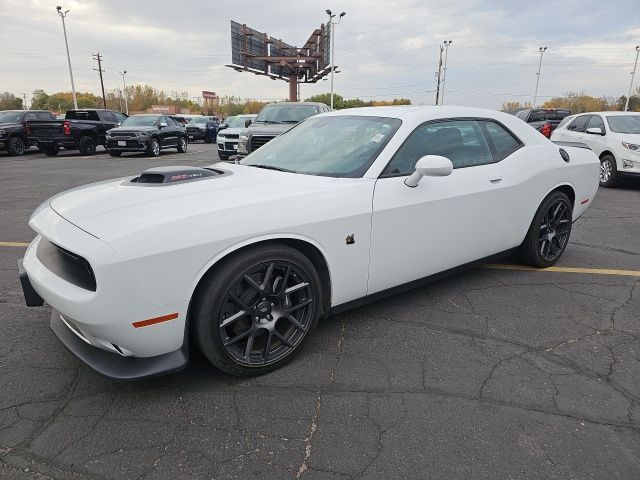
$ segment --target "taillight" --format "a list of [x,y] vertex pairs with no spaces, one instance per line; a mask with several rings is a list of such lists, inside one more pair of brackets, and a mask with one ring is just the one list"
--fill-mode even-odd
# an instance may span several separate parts
[[65,135],[71,135],[71,133],[70,122],[66,121],[63,124],[63,130]]
[[551,135],[551,125],[549,124],[545,124],[542,129],[541,132],[545,137],[549,138]]

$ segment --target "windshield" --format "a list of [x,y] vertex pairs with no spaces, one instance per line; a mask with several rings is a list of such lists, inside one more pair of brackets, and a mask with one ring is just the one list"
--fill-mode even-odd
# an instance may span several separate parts
[[261,111],[256,118],[255,122],[272,123],[298,123],[305,119],[318,113],[317,107],[312,105],[297,105],[297,106],[285,104],[275,105],[265,106]]
[[256,117],[254,116],[234,116],[227,118],[226,123],[227,123],[229,128],[244,128],[246,120],[252,120]]
[[15,123],[20,122],[23,112],[3,111],[5,112],[0,112],[0,122],[5,123]]
[[206,124],[209,120],[208,117],[202,116],[196,116],[198,117],[193,117],[189,119],[188,120],[189,123]]
[[533,111],[530,117],[529,122],[533,122],[551,120],[562,120],[571,114],[568,110],[548,110],[546,111]]
[[359,177],[363,175],[402,123],[400,119],[368,116],[343,115],[311,118],[271,141],[246,157],[241,164],[282,170],[305,174],[338,177]]
[[634,134],[640,134],[640,115],[621,115],[619,116],[607,116],[607,121],[609,125],[610,130],[617,133]]
[[160,117],[156,116],[136,116],[134,115],[124,120],[121,126],[157,126],[159,122]]

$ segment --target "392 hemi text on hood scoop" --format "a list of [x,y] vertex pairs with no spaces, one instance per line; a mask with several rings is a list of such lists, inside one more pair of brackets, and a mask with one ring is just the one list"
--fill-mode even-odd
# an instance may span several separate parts
[[143,186],[160,185],[167,185],[206,179],[206,178],[219,177],[232,174],[228,171],[210,168],[206,168],[185,166],[167,166],[163,167],[156,167],[148,169],[138,176],[124,183]]

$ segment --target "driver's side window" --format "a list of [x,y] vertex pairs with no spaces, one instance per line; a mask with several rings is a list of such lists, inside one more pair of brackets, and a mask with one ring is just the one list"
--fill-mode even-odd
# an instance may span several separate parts
[[494,159],[480,126],[476,120],[454,120],[436,122],[425,124],[414,130],[396,153],[382,173],[382,176],[400,176],[409,175],[414,172],[417,161],[425,155],[437,155],[447,157],[453,164],[454,169],[493,163]]

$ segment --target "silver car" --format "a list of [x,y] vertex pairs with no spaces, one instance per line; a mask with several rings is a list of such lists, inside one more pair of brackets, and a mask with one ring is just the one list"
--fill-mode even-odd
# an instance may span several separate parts
[[253,122],[257,116],[256,114],[242,114],[239,115],[228,117],[223,124],[227,124],[227,127],[219,131],[217,135],[218,155],[221,160],[227,160],[231,157],[237,154],[238,145],[240,132],[245,129],[247,120]]

